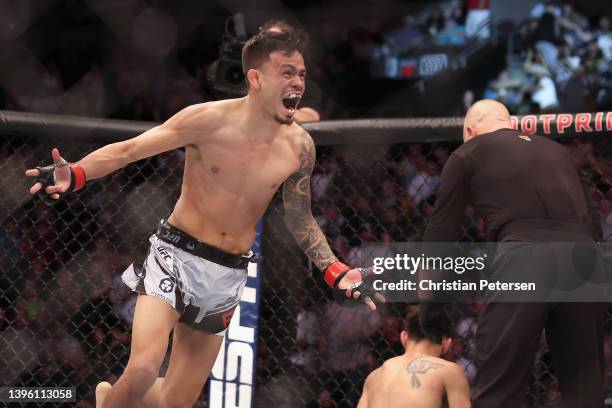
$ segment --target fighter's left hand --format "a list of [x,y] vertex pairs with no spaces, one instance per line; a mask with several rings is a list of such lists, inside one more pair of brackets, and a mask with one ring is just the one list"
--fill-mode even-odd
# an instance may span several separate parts
[[346,273],[338,282],[336,290],[343,290],[347,298],[351,298],[365,303],[372,311],[376,310],[376,303],[385,303],[386,299],[381,293],[376,291],[373,287],[373,279],[376,275],[373,273],[373,269],[371,268],[355,268],[348,271]]

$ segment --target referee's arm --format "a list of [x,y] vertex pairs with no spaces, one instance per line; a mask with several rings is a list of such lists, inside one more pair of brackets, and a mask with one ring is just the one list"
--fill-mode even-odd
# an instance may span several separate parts
[[442,171],[440,187],[438,191],[434,208],[432,215],[428,221],[428,225],[424,237],[424,242],[454,242],[461,238],[462,232],[461,226],[465,216],[465,210],[469,200],[469,178],[462,158],[455,154],[451,154]]

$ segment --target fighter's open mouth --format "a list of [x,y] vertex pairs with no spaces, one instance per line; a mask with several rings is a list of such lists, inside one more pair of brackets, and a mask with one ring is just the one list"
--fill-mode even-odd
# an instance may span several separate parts
[[301,99],[301,95],[296,93],[292,93],[294,94],[290,94],[283,98],[282,102],[286,109],[293,110],[297,109],[297,107]]

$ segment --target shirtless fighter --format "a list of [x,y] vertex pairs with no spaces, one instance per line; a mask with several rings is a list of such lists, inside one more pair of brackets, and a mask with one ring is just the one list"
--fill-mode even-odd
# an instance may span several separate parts
[[389,359],[380,367],[372,372],[367,378],[358,408],[398,408],[402,407],[421,408],[438,408],[444,406],[452,408],[467,408],[471,406],[469,387],[463,369],[456,364],[438,357],[447,350],[451,341],[451,322],[444,313],[428,321],[426,335],[421,327],[418,314],[413,312],[409,314],[405,323],[406,329],[401,332],[400,338],[405,350],[403,355]]
[[[364,281],[365,271],[339,262],[311,214],[310,178],[315,160],[315,147],[310,135],[292,120],[305,86],[305,74],[303,42],[296,33],[264,31],[249,39],[243,49],[243,66],[249,92],[245,98],[211,102],[187,107],[165,122],[132,139],[102,147],[75,163],[67,163],[56,148],[52,150],[53,166],[27,170],[26,175],[37,178],[30,193],[38,193],[46,200],[54,201],[69,192],[82,188],[86,180],[102,177],[133,162],[173,149],[185,147],[186,157],[181,195],[168,219],[161,221],[155,234],[150,237],[150,250],[144,262],[131,265],[123,274],[124,283],[140,294],[137,301],[132,332],[131,356],[123,374],[115,384],[101,383],[96,390],[98,407],[191,407],[197,399],[217,356],[225,330],[245,286],[251,246],[254,242],[256,225],[282,182],[286,224],[298,243],[315,265],[325,273],[325,281],[338,292],[340,287],[350,298],[362,300],[374,311],[375,292]],[[174,330],[172,352],[166,378],[157,378],[168,344],[169,333]]]

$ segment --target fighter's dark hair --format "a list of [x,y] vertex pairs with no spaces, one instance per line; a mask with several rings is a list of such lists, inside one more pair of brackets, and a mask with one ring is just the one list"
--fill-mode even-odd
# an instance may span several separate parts
[[452,336],[453,326],[451,321],[447,314],[442,310],[439,310],[435,313],[428,313],[426,319],[419,319],[419,307],[414,307],[408,312],[404,323],[405,325],[405,329],[409,334],[410,338],[416,342],[424,340],[429,340],[437,344],[441,344],[445,338]]
[[250,38],[245,44],[242,51],[242,57],[243,71],[245,76],[249,69],[258,68],[269,59],[269,55],[274,52],[280,52],[284,55],[289,56],[297,51],[303,55],[305,53],[306,45],[305,39],[300,35],[300,31],[296,30],[278,32],[262,31]]

